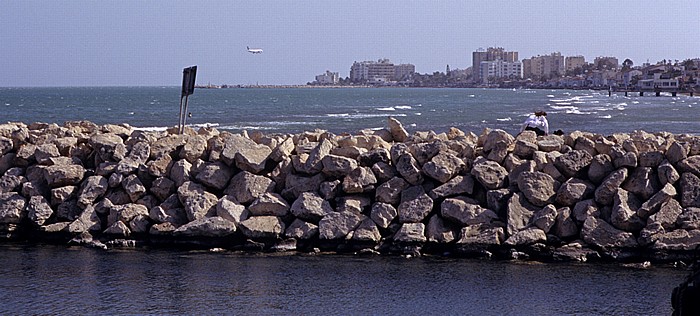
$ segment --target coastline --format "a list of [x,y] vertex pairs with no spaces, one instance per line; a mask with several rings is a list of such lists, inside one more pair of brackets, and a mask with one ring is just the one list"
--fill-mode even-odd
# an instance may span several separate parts
[[181,136],[173,131],[147,132],[124,125],[98,125],[84,121],[61,125],[11,123],[0,125],[1,160],[0,229],[5,239],[77,244],[105,249],[138,246],[214,248],[260,252],[326,252],[418,256],[423,255],[552,261],[674,262],[691,260],[700,241],[700,194],[693,189],[700,183],[700,138],[688,135],[638,133],[601,135],[575,131],[563,136],[537,136],[528,132],[514,136],[500,130],[486,130],[480,135],[452,128],[448,133],[416,132],[410,136],[399,121],[390,118],[385,129],[341,136],[322,131],[285,135],[266,135],[259,132],[232,134],[211,128],[189,129]]

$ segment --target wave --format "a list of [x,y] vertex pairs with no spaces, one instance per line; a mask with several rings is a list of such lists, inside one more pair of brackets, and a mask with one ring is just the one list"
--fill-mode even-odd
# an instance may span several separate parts
[[396,109],[412,109],[412,106],[408,105],[404,105],[400,106],[395,106]]
[[338,114],[326,114],[326,116],[331,117],[347,117],[351,115],[348,113],[340,113]]
[[393,107],[385,107],[383,108],[378,108],[375,110],[382,111],[393,111],[397,110]]
[[510,117],[506,117],[508,118],[498,118],[495,120],[500,121],[512,121],[512,118]]
[[566,105],[551,105],[550,108],[558,110],[567,110],[578,109],[576,106]]
[[612,116],[608,114],[609,115],[603,115],[597,117],[603,119],[608,119],[612,118]]

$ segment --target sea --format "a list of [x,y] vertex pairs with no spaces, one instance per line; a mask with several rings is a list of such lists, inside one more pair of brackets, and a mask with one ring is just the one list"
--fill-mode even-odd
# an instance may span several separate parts
[[[0,315],[331,315],[667,315],[671,313],[671,292],[688,274],[687,269],[653,265],[648,269],[636,269],[617,264],[513,262],[432,257],[368,256],[317,254],[252,254],[174,249],[98,250],[78,247],[0,242]],[[278,89],[237,88],[229,89],[198,89],[187,98],[188,126],[209,126],[233,132],[297,133],[319,129],[339,134],[387,127],[387,117],[397,118],[409,132],[426,131],[444,132],[453,127],[479,134],[487,127],[517,133],[524,118],[535,110],[547,111],[551,130],[586,131],[606,135],[637,130],[696,134],[699,130],[700,98],[685,96],[628,96],[588,90],[349,88],[316,89],[310,88]],[[127,124],[145,130],[162,130],[177,125],[181,98],[179,87],[84,87],[76,88],[0,88],[0,121],[58,123],[85,119],[100,124]]]
[[[607,91],[578,90],[489,89],[389,88],[294,88],[288,89],[230,88],[226,89],[196,89],[193,95],[186,98],[188,116],[186,123],[195,127],[210,126],[233,132],[248,131],[261,131],[267,133],[297,133],[316,130],[324,130],[336,133],[356,133],[362,129],[380,129],[387,126],[387,118],[391,116],[400,121],[408,132],[423,131],[445,132],[451,127],[480,134],[485,128],[500,129],[515,134],[528,115],[538,110],[546,111],[551,131],[560,130],[567,132],[578,130],[608,135],[613,133],[635,131],[685,133],[694,134],[700,131],[700,97],[662,95],[658,97],[649,92],[643,96],[615,93],[609,97]],[[95,87],[57,88],[0,88],[0,121],[40,122],[61,124],[66,121],[89,120],[99,124],[125,124],[144,129],[159,130],[178,125],[181,99],[179,87]]]

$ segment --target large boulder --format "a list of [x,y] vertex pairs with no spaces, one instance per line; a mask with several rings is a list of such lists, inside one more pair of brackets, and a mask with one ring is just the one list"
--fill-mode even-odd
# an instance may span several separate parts
[[242,171],[235,175],[230,181],[229,185],[223,193],[232,196],[240,203],[246,205],[250,204],[256,199],[265,193],[274,191],[275,184],[271,179],[264,176],[254,174],[247,171]]
[[333,211],[330,203],[322,198],[318,194],[311,192],[304,192],[294,201],[290,209],[291,213],[295,216],[303,220],[314,223],[318,223],[322,218]]
[[495,227],[485,224],[480,224],[478,225],[473,225],[464,227],[460,230],[459,237],[456,241],[456,245],[464,247],[487,247],[500,245],[505,239],[503,227]]
[[535,212],[541,209],[530,204],[522,193],[512,195],[508,202],[507,211],[507,228],[507,234],[512,235],[518,231],[523,229],[528,226]]
[[682,207],[700,207],[700,178],[697,176],[689,172],[681,174],[680,185],[680,189],[681,193],[680,200]]
[[455,240],[455,234],[454,230],[449,223],[442,219],[439,215],[435,214],[436,215],[431,216],[426,227],[425,234],[428,242],[439,243],[450,243]]
[[585,222],[581,231],[581,236],[586,243],[606,249],[611,248],[631,248],[639,246],[636,239],[632,233],[623,231],[616,228],[601,219],[594,217],[588,217]]
[[393,177],[393,178],[385,182],[378,186],[376,190],[375,197],[376,201],[379,202],[391,204],[398,204],[400,201],[401,192],[410,185],[403,179],[398,177]]
[[275,239],[285,232],[285,225],[281,218],[274,216],[256,216],[245,220],[239,223],[239,229],[247,238],[254,239]]
[[480,224],[484,223],[489,224],[494,221],[498,220],[498,215],[493,211],[479,206],[477,201],[466,197],[457,197],[453,198],[449,198],[441,203],[441,212],[440,214],[443,218],[461,226],[466,226]]
[[422,183],[424,179],[422,173],[421,169],[416,160],[412,155],[408,153],[404,153],[399,156],[396,163],[396,167],[397,171],[406,181],[412,185],[417,185]]
[[220,162],[213,163],[205,163],[198,171],[196,176],[196,180],[205,185],[209,187],[213,188],[217,190],[223,190],[227,185],[232,176],[233,172],[231,171],[230,167]]
[[582,200],[587,198],[594,193],[595,187],[593,184],[587,181],[576,178],[571,178],[563,183],[559,188],[556,195],[555,202],[561,205],[568,206],[572,206]]
[[44,197],[39,195],[40,196],[32,196],[26,205],[27,209],[27,215],[29,220],[34,224],[38,226],[44,225],[44,224],[51,216],[54,212],[53,210]]
[[18,224],[26,217],[27,213],[25,206],[26,206],[26,199],[17,193],[11,192],[9,193],[0,193],[0,223],[5,224]]
[[585,174],[586,170],[584,169],[591,163],[592,159],[591,155],[587,151],[581,150],[572,150],[557,157],[554,163],[557,168],[562,174],[568,178]]
[[189,237],[223,237],[228,236],[236,232],[236,227],[235,223],[221,217],[215,216],[216,217],[201,218],[190,222],[176,229],[172,234],[176,236]]
[[620,187],[622,183],[626,180],[628,173],[627,168],[620,168],[607,176],[603,181],[597,188],[594,193],[595,199],[596,202],[602,205],[611,205],[613,201],[615,194]]
[[394,234],[393,239],[395,242],[404,243],[421,243],[426,241],[427,239],[425,236],[425,224],[421,223],[403,223],[397,232]]
[[358,213],[345,211],[346,212],[332,212],[323,217],[319,222],[318,228],[319,230],[319,238],[328,240],[337,239],[343,239],[349,233],[359,226],[359,225],[366,217]]
[[398,208],[398,218],[401,223],[417,223],[423,221],[428,214],[433,210],[433,201],[424,191],[423,186],[413,186],[403,191],[401,195],[401,202]]
[[222,152],[221,153],[221,160],[230,165],[234,164],[241,169],[253,173],[257,173],[264,170],[267,159],[272,151],[268,146],[256,144],[253,140],[239,135],[232,135],[231,137],[227,138]]
[[290,206],[279,194],[267,192],[258,197],[249,207],[250,214],[254,216],[277,216],[281,217],[286,216],[289,212]]
[[370,213],[370,217],[380,228],[385,228],[389,227],[390,223],[398,216],[398,212],[395,207],[387,203],[377,202],[372,205],[372,208]]
[[55,165],[49,166],[44,169],[45,175],[46,180],[49,187],[54,188],[71,185],[75,185],[79,184],[82,180],[87,170],[83,166],[71,164],[72,165]]
[[389,130],[394,141],[399,142],[404,142],[408,136],[407,132],[399,121],[392,117],[389,117],[387,120]]
[[318,226],[314,224],[303,221],[299,219],[295,219],[285,230],[285,236],[288,238],[293,238],[301,240],[307,240],[312,238],[318,235]]
[[508,238],[505,242],[506,245],[512,246],[529,245],[544,242],[548,239],[545,233],[542,229],[535,227],[530,227],[516,233]]
[[360,193],[374,189],[374,185],[377,183],[377,179],[369,167],[358,167],[350,172],[342,181],[342,188],[345,193],[349,194]]
[[523,172],[518,179],[518,188],[531,204],[542,207],[553,202],[556,194],[556,189],[558,189],[558,183],[549,175],[542,172],[537,171],[533,172]]
[[461,175],[456,176],[447,182],[435,188],[428,193],[431,198],[435,200],[447,197],[466,194],[469,195],[473,193],[474,187],[474,178],[468,174],[463,176]]
[[448,153],[440,153],[435,156],[429,161],[423,165],[422,170],[424,174],[436,180],[441,183],[445,183],[447,182],[464,169],[465,165],[464,161],[455,155]]
[[492,161],[483,161],[473,166],[471,173],[475,178],[480,183],[487,189],[491,190],[500,188],[504,187],[508,173],[506,169],[497,163]]

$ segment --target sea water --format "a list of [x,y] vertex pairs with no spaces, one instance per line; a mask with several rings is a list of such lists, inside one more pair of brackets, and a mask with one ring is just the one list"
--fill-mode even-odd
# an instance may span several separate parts
[[682,282],[687,271],[656,266],[645,270],[625,268],[616,264],[553,264],[438,258],[371,257],[336,255],[255,255],[226,252],[168,250],[100,250],[77,247],[0,244],[0,315],[133,315],[156,314],[185,315],[669,315],[672,288]]
[[[700,132],[700,98],[685,96],[625,96],[619,93],[608,96],[607,91],[579,90],[480,89],[384,88],[310,88],[272,89],[231,88],[227,89],[198,89],[187,99],[188,111],[193,114],[186,122],[195,126],[211,126],[234,132],[258,130],[269,133],[296,133],[318,129],[339,133],[355,133],[362,129],[380,129],[387,126],[387,117],[391,116],[399,120],[409,132],[433,130],[440,133],[454,127],[479,134],[484,128],[499,129],[515,134],[527,116],[537,110],[547,111],[551,131],[560,129],[566,132],[577,130],[605,134],[643,130],[649,132],[696,133]],[[0,88],[0,106],[3,121],[62,123],[74,120],[89,120],[99,124],[113,124],[126,123],[139,128],[158,130],[177,125],[180,105],[180,87],[83,87],[79,88]]]

